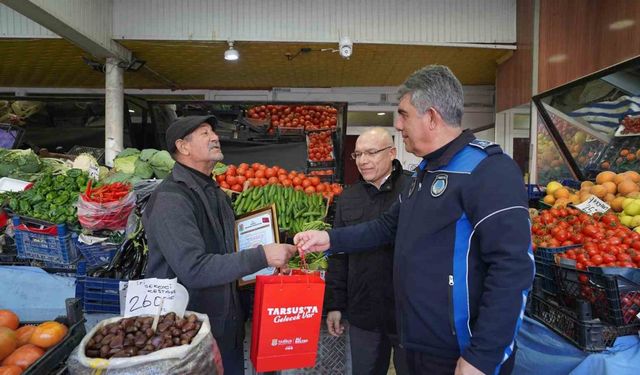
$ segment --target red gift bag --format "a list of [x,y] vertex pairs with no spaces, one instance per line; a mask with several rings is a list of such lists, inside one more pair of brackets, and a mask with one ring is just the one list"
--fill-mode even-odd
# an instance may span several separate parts
[[256,371],[261,372],[310,367],[315,366],[320,329],[325,284],[318,272],[295,271],[290,275],[257,276],[256,280],[250,357]]

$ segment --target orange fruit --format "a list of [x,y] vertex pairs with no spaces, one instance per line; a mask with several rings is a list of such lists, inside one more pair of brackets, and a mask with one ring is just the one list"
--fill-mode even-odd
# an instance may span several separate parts
[[616,175],[616,173],[609,171],[604,171],[599,173],[596,177],[596,184],[601,184],[608,181],[613,181]]
[[20,328],[14,332],[16,332],[16,334],[18,342],[18,347],[27,344],[32,335],[36,328],[36,326],[32,325],[26,325]]
[[581,185],[581,190],[586,187],[590,187],[594,185],[595,184],[591,181],[587,181],[589,180],[585,181],[582,181],[580,187]]
[[607,191],[607,193],[614,194],[617,192],[617,184],[612,181],[607,181],[602,184],[602,185]]
[[18,328],[19,324],[19,318],[13,311],[4,309],[5,310],[0,310],[0,327],[6,327],[15,330]]
[[29,340],[29,343],[37,346],[46,349],[55,345],[59,342],[63,340],[69,330],[65,325],[54,321],[48,321],[37,326],[33,332]]
[[626,180],[617,185],[618,193],[622,196],[627,196],[632,193],[635,192],[639,191],[640,189],[636,183],[635,183],[631,180]]
[[606,196],[607,192],[606,188],[604,186],[600,185],[595,185],[591,187],[590,193],[594,195],[599,198],[603,198]]
[[44,355],[45,351],[41,348],[37,346],[31,344],[27,344],[22,346],[17,349],[2,361],[3,366],[15,365],[25,369],[35,362]]
[[0,360],[4,359],[12,353],[16,349],[17,345],[17,339],[16,335],[14,331],[6,327],[0,327]]
[[570,195],[570,193],[568,189],[564,187],[557,189],[553,194],[556,199],[564,198],[568,199]]
[[[633,182],[637,183],[640,182],[640,173],[639,173],[636,171],[626,171],[628,172],[624,172],[624,175],[630,178]],[[638,151],[639,153],[640,151],[640,150]]]
[[555,202],[555,197],[552,195],[547,195],[543,198],[543,202],[549,205],[553,205]]

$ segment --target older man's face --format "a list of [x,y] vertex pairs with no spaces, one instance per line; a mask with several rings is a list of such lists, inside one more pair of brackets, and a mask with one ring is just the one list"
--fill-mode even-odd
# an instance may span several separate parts
[[208,123],[202,123],[199,127],[182,140],[187,145],[189,153],[188,157],[195,162],[217,162],[223,160],[223,154],[220,147],[219,138]]
[[354,153],[356,156],[356,164],[358,169],[364,180],[379,186],[384,178],[388,176],[391,172],[392,166],[392,162],[396,155],[396,151],[392,144],[384,137],[366,133],[362,135],[357,139]]
[[412,153],[417,156],[422,157],[427,153],[426,146],[429,143],[425,126],[426,116],[429,116],[429,114],[420,115],[415,107],[411,103],[409,93],[401,98],[397,111],[398,115],[395,123],[395,127],[402,135],[404,144],[407,151]]

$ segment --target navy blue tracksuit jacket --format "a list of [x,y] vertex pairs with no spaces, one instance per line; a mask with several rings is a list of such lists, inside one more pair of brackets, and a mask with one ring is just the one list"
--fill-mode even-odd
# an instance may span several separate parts
[[514,340],[522,320],[527,296],[533,282],[534,264],[531,246],[527,196],[521,173],[515,162],[496,145],[487,141],[476,140],[472,133],[466,131],[447,145],[424,158],[410,186],[398,197],[398,201],[379,219],[354,226],[330,230],[331,249],[327,253],[363,251],[383,243],[395,243],[394,272],[397,328],[403,348],[446,358],[461,357],[486,374],[498,373],[501,365],[513,354]]

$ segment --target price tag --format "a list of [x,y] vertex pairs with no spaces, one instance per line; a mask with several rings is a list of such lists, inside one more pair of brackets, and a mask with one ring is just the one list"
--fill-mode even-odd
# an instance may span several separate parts
[[174,312],[181,317],[183,316],[187,306],[189,298],[186,288],[177,282],[177,278],[171,279],[164,279],[150,278],[148,279],[128,281],[125,293],[125,299],[123,317],[129,317],[141,315],[155,315],[162,305],[161,314],[166,314],[170,312]]
[[575,205],[576,208],[587,214],[591,215],[595,213],[604,213],[610,210],[610,206],[606,203],[593,195],[590,195],[588,199],[582,203]]
[[90,178],[97,180],[99,179],[99,166],[96,165],[92,163],[89,167],[88,173]]

